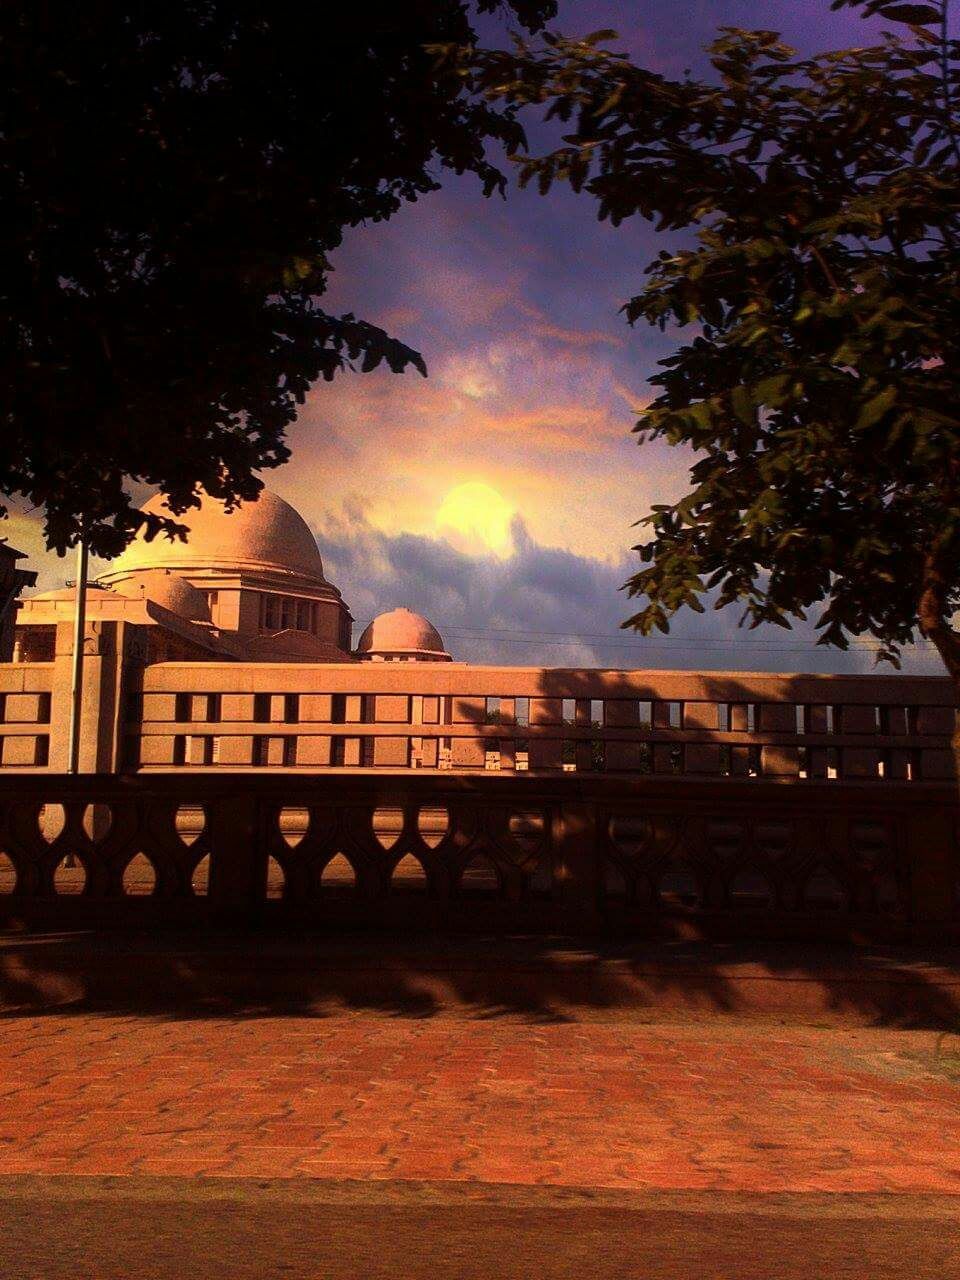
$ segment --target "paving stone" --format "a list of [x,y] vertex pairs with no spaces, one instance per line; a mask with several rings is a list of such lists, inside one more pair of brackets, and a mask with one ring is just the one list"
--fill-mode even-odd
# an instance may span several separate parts
[[7,1019],[0,1028],[3,1067],[0,1174],[167,1174],[186,1177],[433,1179],[629,1189],[862,1192],[931,1192],[960,1196],[960,1084],[936,1063],[934,1032],[758,1026],[750,1023],[530,1025],[494,1018],[425,1020],[347,1013],[320,1020],[306,1017],[160,1022],[147,1017],[110,1018],[92,1014]]

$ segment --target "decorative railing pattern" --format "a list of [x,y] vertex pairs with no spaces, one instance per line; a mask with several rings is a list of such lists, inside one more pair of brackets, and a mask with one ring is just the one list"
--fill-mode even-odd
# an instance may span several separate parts
[[145,669],[141,691],[129,701],[124,759],[130,769],[327,769],[388,768],[684,775],[711,777],[938,781],[954,776],[951,740],[956,715],[952,685],[945,679],[901,677],[778,676],[725,673],[575,671],[409,664],[277,666],[266,664],[159,664]]
[[957,935],[958,804],[953,787],[930,785],[710,780],[388,774],[226,776],[196,773],[128,776],[27,775],[0,779],[0,916],[55,926],[129,921],[178,924],[193,920],[296,922],[318,928],[357,925],[462,929],[692,930],[750,936],[910,938]]

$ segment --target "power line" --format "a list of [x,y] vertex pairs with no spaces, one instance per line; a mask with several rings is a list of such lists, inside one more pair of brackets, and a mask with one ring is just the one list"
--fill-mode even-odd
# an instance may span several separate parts
[[[619,648],[633,652],[650,649],[666,649],[743,648],[773,652],[808,652],[818,647],[832,655],[844,652],[834,647],[818,646],[813,638],[807,641],[755,640],[743,635],[734,637],[675,638],[653,639],[646,637],[626,638],[623,632],[605,633],[533,631],[514,628],[475,627],[442,625],[442,634],[467,639],[491,638],[499,644],[533,645],[543,647],[565,647],[582,642],[597,641],[607,648]],[[849,649],[875,653],[881,645],[874,638],[849,637]],[[933,652],[935,647],[924,638],[919,637],[905,647],[908,651]]]
[[[632,640],[624,639],[622,633],[565,633],[524,631],[505,628],[477,628],[446,626],[442,629],[445,634],[468,638],[496,637],[498,643],[565,646],[584,641],[601,641],[605,646],[634,649],[667,648],[742,647],[775,651],[808,650],[817,647],[814,640],[805,642],[759,641],[744,637],[728,638],[707,637],[700,639],[680,638],[659,640],[642,637]],[[879,648],[879,641],[851,637],[849,641],[850,647],[873,652]],[[921,639],[907,647],[929,651],[935,647],[929,642]]]
[[[597,641],[608,647],[636,650],[654,648],[678,649],[727,648],[734,647],[775,652],[808,651],[819,647],[813,639],[805,642],[758,641],[743,637],[728,638],[706,637],[701,639],[675,638],[660,640],[641,637],[634,640],[625,640],[620,633],[580,633],[528,632],[503,629],[443,626],[444,634],[468,639],[493,638],[499,643],[563,647],[586,641]],[[876,653],[880,646],[878,641],[851,637],[848,643],[850,649]],[[920,639],[906,644],[907,651],[933,652],[935,647],[928,641]],[[844,652],[832,646],[828,652]]]
[[[639,646],[620,645],[609,643],[598,647],[637,654],[647,650],[692,651],[702,650],[704,646],[700,643],[676,641],[672,642],[653,642]],[[816,645],[767,645],[736,644],[732,643],[713,646],[718,650],[737,647],[754,652],[764,652],[772,654],[798,652],[808,653],[816,649]],[[565,641],[498,638],[497,644],[541,647],[570,648],[579,642],[575,639]],[[868,654],[878,650],[862,646],[846,651]],[[463,640],[480,640],[480,636],[460,636],[448,629],[447,634]],[[840,649],[821,647],[821,652],[837,655],[845,652]]]

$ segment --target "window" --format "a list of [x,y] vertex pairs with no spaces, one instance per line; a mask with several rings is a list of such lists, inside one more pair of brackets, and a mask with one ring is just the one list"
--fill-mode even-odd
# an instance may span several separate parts
[[280,620],[279,597],[267,594],[261,597],[261,630],[271,632],[280,629]]
[[732,703],[727,705],[726,718],[728,731],[752,733],[756,732],[758,716],[756,704]]
[[36,662],[53,662],[55,657],[56,625],[42,625],[40,626],[18,626],[15,630],[15,642],[14,661],[27,663]]
[[260,630],[268,632],[291,629],[317,634],[319,615],[317,602],[301,598],[270,594],[262,594],[260,604]]

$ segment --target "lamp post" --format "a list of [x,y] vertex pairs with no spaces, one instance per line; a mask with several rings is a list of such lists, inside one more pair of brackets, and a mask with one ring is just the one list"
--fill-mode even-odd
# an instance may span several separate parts
[[82,712],[83,670],[88,550],[84,532],[82,528],[77,544],[74,630],[72,664],[69,745],[67,772],[72,774],[79,772],[79,753]]

